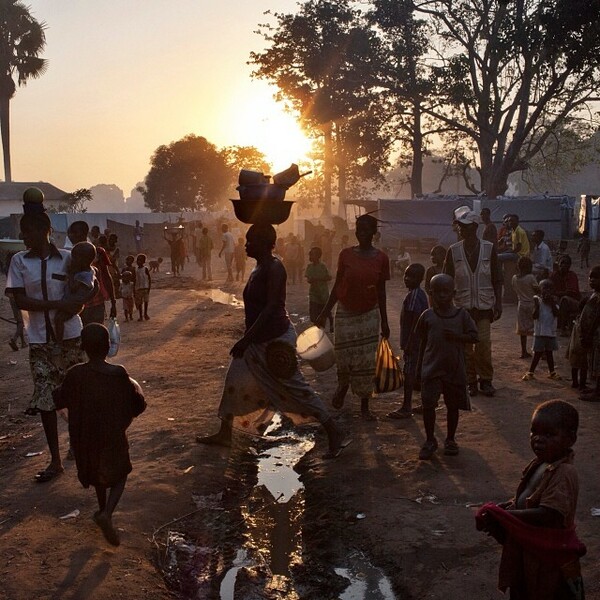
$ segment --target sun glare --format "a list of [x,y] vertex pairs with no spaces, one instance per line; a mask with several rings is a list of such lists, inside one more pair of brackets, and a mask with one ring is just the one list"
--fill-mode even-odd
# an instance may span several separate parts
[[291,163],[298,163],[308,160],[307,155],[311,151],[312,141],[305,134],[293,116],[285,112],[282,106],[269,97],[254,100],[250,105],[245,105],[244,110],[237,113],[235,118],[230,121],[228,136],[231,145],[254,146],[264,153],[268,162],[272,165],[273,174],[289,167]]

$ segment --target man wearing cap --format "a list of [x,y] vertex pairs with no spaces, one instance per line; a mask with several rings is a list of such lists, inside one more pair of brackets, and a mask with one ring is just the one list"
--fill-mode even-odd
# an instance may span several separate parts
[[443,272],[453,277],[455,282],[455,305],[466,308],[477,325],[479,343],[465,345],[469,394],[474,397],[479,391],[486,396],[494,396],[495,390],[492,385],[493,373],[491,345],[491,322],[500,318],[502,311],[501,295],[502,279],[496,252],[493,243],[477,238],[477,232],[479,217],[466,206],[455,211],[454,223],[458,228],[460,241],[449,247],[443,268]]

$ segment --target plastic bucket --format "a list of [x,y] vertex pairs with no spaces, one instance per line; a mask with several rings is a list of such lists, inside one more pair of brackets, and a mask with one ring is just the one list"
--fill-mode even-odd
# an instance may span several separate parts
[[301,359],[307,361],[315,371],[324,371],[332,367],[335,363],[335,354],[333,345],[323,329],[312,326],[298,336],[296,349],[298,354]]

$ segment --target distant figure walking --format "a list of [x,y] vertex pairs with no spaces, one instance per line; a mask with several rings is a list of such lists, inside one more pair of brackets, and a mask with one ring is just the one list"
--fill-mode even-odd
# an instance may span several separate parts
[[235,239],[233,235],[229,230],[228,225],[224,224],[221,226],[222,236],[222,246],[219,252],[219,258],[224,257],[227,274],[226,282],[228,283],[233,282],[233,271],[232,267],[234,258],[235,248]]

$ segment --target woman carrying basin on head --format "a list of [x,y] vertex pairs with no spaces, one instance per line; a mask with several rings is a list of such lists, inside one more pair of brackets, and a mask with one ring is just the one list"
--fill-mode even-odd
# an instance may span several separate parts
[[197,443],[230,446],[233,428],[252,435],[262,435],[276,411],[284,414],[296,424],[318,421],[322,424],[328,436],[329,448],[326,458],[335,458],[349,442],[334,422],[321,399],[308,384],[298,368],[295,346],[296,334],[285,307],[287,274],[281,260],[272,254],[276,241],[276,231],[271,225],[251,225],[246,235],[246,254],[257,261],[243,292],[246,328],[245,334],[231,349],[232,360],[226,378],[219,411],[221,426],[217,433],[208,437],[196,436]]

